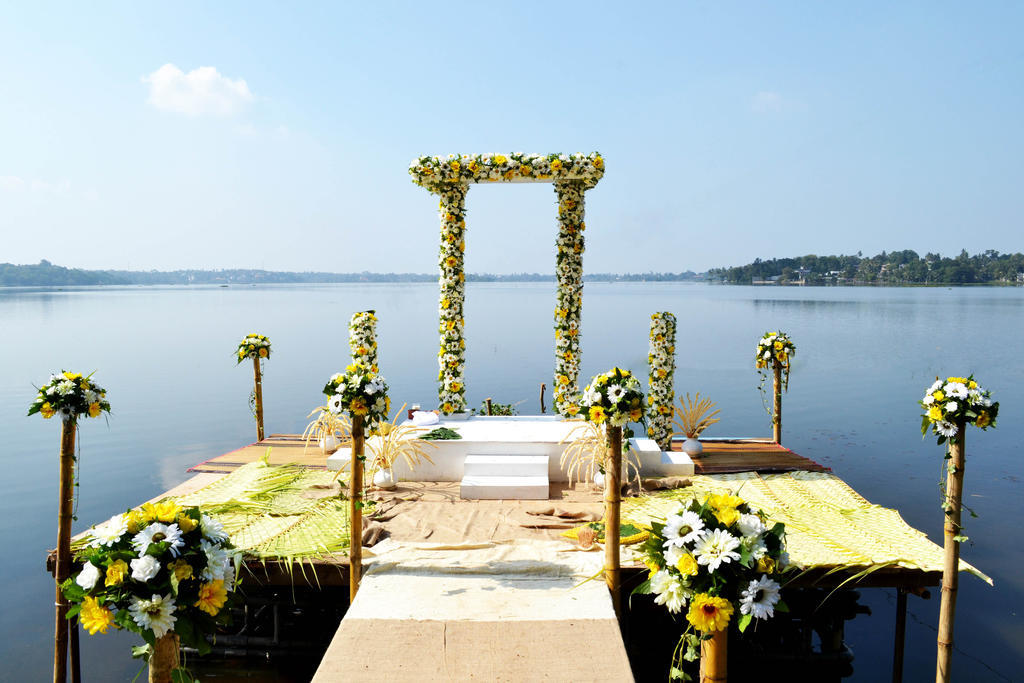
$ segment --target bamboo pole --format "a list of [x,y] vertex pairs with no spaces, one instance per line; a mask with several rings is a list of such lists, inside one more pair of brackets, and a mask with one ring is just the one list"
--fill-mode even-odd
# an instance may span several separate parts
[[605,579],[611,594],[614,609],[617,617],[621,617],[620,589],[621,585],[620,566],[620,516],[621,492],[622,428],[608,424],[606,431],[607,449],[605,467],[605,564],[604,569]]
[[723,629],[715,632],[710,640],[702,640],[700,651],[700,672],[699,679],[700,683],[725,683],[727,679],[727,664],[728,654],[727,647],[728,629]]
[[545,396],[546,384],[541,382],[540,391],[540,402],[541,414],[545,414]]
[[259,355],[254,356],[254,360],[255,406],[256,419],[257,425],[258,441],[263,441],[264,437],[264,423],[263,408],[262,385],[262,380]]
[[177,669],[180,663],[179,656],[180,649],[179,644],[179,636],[173,632],[169,632],[156,640],[149,662],[149,683],[172,683],[172,671]]
[[896,619],[894,640],[894,644],[892,683],[902,683],[903,677],[907,605],[907,589],[900,586],[897,590]]
[[944,534],[944,561],[937,643],[938,649],[937,658],[936,679],[937,683],[948,683],[951,679],[951,662],[954,639],[954,622],[958,583],[958,573],[960,542],[954,538],[960,535],[962,498],[965,463],[965,421],[961,418],[956,423],[957,434],[949,441],[949,453],[950,457],[946,492]]
[[352,417],[351,436],[352,434],[350,491],[349,495],[350,509],[350,605],[355,598],[359,585],[361,572],[362,550],[362,510],[363,464],[362,458],[364,451],[364,417],[356,415]]
[[486,407],[486,412],[488,416],[492,416],[492,398],[487,398],[485,399]]
[[56,552],[55,586],[55,643],[53,679],[55,683],[65,683],[67,674],[67,665],[69,626],[66,616],[69,605],[61,591],[60,584],[70,576],[71,562],[70,549],[73,499],[75,442],[77,425],[75,419],[63,419],[60,446],[58,504],[58,538]]
[[776,360],[773,364],[773,415],[772,419],[773,431],[773,441],[781,446],[781,428],[782,420],[781,416],[782,408],[782,382],[781,377],[782,367]]

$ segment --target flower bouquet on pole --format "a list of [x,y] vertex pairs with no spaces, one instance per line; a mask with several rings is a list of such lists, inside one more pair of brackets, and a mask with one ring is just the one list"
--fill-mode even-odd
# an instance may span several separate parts
[[791,359],[796,353],[795,345],[786,333],[779,331],[765,333],[759,341],[755,354],[755,366],[760,377],[760,389],[766,410],[768,409],[764,388],[767,378],[767,370],[771,369],[773,380],[773,404],[771,412],[773,431],[773,440],[781,445],[781,427],[782,395],[783,391],[788,391],[788,384],[791,367]]
[[165,501],[117,515],[90,530],[75,555],[84,564],[79,572],[62,583],[62,592],[73,605],[68,615],[77,615],[83,627],[91,634],[106,633],[111,626],[140,634],[147,644],[133,649],[133,656],[146,658],[150,665],[149,681],[163,683],[171,681],[173,672],[179,669],[179,642],[206,654],[211,648],[206,637],[230,622],[229,607],[241,554],[235,553],[222,524],[194,507],[185,508],[172,501]]
[[254,389],[251,397],[251,401],[254,417],[257,423],[257,431],[258,441],[262,441],[264,437],[264,424],[262,386],[262,374],[261,361],[270,357],[271,342],[265,335],[251,333],[241,340],[236,350],[237,364],[241,364],[246,358],[252,359],[254,370]]
[[713,494],[702,500],[692,499],[662,523],[654,522],[648,539],[642,547],[645,563],[650,571],[649,578],[633,592],[643,594],[654,594],[656,603],[665,606],[671,614],[685,613],[687,625],[673,655],[671,678],[686,678],[682,661],[694,661],[700,652],[701,681],[725,681],[727,676],[727,627],[734,622],[742,633],[755,621],[771,619],[776,611],[787,611],[780,597],[780,585],[775,579],[787,568],[788,557],[785,551],[785,529],[782,523],[770,524],[765,515],[749,506],[742,498],[729,494]]

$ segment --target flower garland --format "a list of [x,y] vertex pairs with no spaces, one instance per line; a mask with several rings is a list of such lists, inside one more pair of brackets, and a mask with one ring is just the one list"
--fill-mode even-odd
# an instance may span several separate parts
[[535,182],[580,181],[588,188],[595,186],[604,174],[604,160],[598,152],[587,155],[581,154],[493,154],[430,156],[419,157],[411,162],[409,171],[414,183],[436,193],[449,185],[488,182]]
[[376,325],[377,319],[373,310],[354,313],[349,324],[349,342],[352,355],[352,361],[364,364],[374,372],[379,372],[377,356]]
[[327,408],[336,415],[346,411],[351,417],[362,416],[368,433],[372,433],[381,422],[387,422],[390,408],[390,399],[387,394],[388,386],[384,378],[363,364],[355,363],[348,365],[345,373],[333,374],[322,391],[328,398]]
[[77,614],[82,625],[91,634],[106,633],[111,626],[140,634],[151,647],[154,640],[172,632],[177,633],[184,644],[206,654],[211,648],[205,637],[230,621],[229,609],[241,554],[231,553],[233,547],[221,523],[203,513],[196,507],[183,507],[169,500],[117,515],[88,531],[85,545],[75,554],[84,564],[83,569],[62,583],[60,590],[73,605],[68,616]]
[[581,401],[587,420],[598,424],[608,421],[611,425],[621,427],[630,422],[646,423],[643,398],[640,382],[627,370],[614,368],[608,372],[595,376],[584,391]]
[[582,257],[584,250],[584,186],[580,181],[555,183],[555,189],[558,199],[559,236],[557,243],[556,277],[558,283],[554,316],[555,346],[554,400],[556,409],[565,417],[574,417],[578,414],[579,398],[578,379],[581,355],[580,344],[580,328],[583,281]]
[[715,632],[727,628],[737,610],[739,631],[744,631],[753,619],[768,620],[776,611],[788,611],[780,596],[780,585],[774,578],[787,568],[788,556],[785,550],[785,528],[781,522],[770,526],[765,515],[749,506],[742,498],[729,494],[713,494],[701,501],[693,499],[663,523],[652,522],[650,536],[642,547],[644,562],[650,571],[649,578],[633,592],[643,594],[655,594],[655,603],[664,605],[670,613],[679,614],[690,604],[686,612],[687,627],[674,654],[673,668],[682,670],[682,660],[693,661],[697,658],[700,641],[710,639]]
[[662,450],[669,450],[671,443],[674,400],[675,342],[676,338],[676,318],[671,312],[659,312],[651,316],[650,342],[648,359],[649,367],[649,383],[648,406],[650,417],[647,436],[657,442]]
[[28,409],[28,416],[38,413],[45,419],[49,419],[59,414],[63,420],[74,422],[80,416],[92,418],[98,417],[104,412],[110,413],[110,405],[106,398],[106,391],[92,381],[92,375],[87,376],[62,370],[61,375],[51,375],[47,383],[38,389],[37,396]]
[[949,377],[945,380],[938,379],[929,387],[920,403],[924,411],[922,418],[921,430],[924,437],[930,427],[937,437],[937,444],[942,444],[958,435],[958,424],[972,425],[986,430],[990,427],[995,427],[1000,403],[991,401],[991,392],[979,386],[972,375],[968,377]]
[[236,353],[238,365],[247,358],[251,359],[258,358],[262,359],[269,358],[271,350],[271,342],[266,336],[259,334],[253,333],[246,336],[239,344]]
[[465,385],[464,381],[465,351],[463,307],[465,292],[464,256],[465,246],[465,199],[468,189],[466,185],[454,185],[438,191],[440,195],[441,237],[439,264],[440,271],[439,320],[440,347],[438,355],[439,404],[441,412],[447,415],[465,410]]

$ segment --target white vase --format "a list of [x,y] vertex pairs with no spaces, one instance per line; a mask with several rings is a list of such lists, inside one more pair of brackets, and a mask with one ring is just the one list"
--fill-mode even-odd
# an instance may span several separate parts
[[381,489],[390,490],[395,488],[396,484],[395,485],[393,470],[389,468],[387,469],[378,469],[373,476],[373,482],[374,486]]
[[691,456],[700,455],[703,451],[703,447],[700,441],[696,438],[687,437],[683,442],[681,447],[683,452]]
[[326,455],[332,453],[338,449],[340,443],[336,437],[332,434],[326,435],[318,441],[318,445],[322,453]]
[[605,482],[605,474],[599,471],[594,474],[593,478],[593,482],[596,486],[600,488],[604,488]]

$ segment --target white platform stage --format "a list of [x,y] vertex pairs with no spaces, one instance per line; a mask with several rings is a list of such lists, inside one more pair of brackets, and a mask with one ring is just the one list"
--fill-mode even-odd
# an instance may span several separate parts
[[[501,417],[474,416],[466,420],[442,420],[439,424],[421,428],[423,433],[439,427],[446,427],[459,433],[463,438],[456,440],[430,441],[437,447],[425,449],[434,462],[424,462],[411,471],[401,458],[394,467],[395,479],[409,481],[462,481],[463,498],[548,498],[547,488],[550,481],[564,482],[569,479],[560,466],[560,458],[565,448],[574,437],[573,430],[579,430],[576,435],[582,435],[582,421],[565,421],[556,415]],[[641,463],[641,475],[645,477],[693,475],[694,468],[689,456],[680,452],[664,452],[649,438],[630,439],[630,445]],[[351,455],[349,448],[342,448],[327,459],[328,469],[340,469],[350,461]]]

